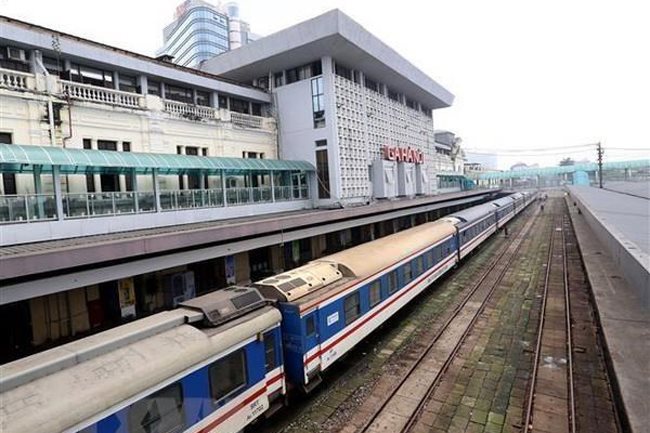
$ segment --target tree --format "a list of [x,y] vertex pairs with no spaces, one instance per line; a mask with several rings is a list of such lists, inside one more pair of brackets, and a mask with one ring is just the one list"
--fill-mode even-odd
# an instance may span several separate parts
[[570,166],[575,165],[575,161],[571,158],[570,157],[566,157],[560,161],[559,166]]

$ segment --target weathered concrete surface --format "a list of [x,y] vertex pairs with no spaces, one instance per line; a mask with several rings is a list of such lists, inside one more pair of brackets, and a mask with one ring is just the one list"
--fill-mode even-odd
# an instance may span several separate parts
[[650,323],[648,312],[635,290],[630,286],[608,250],[600,241],[588,224],[583,213],[579,214],[570,197],[567,197],[571,217],[578,241],[583,261],[592,290],[603,334],[609,353],[614,374],[622,399],[623,404],[631,430],[635,433],[646,432],[650,422]]
[[570,192],[570,207],[580,209],[581,220],[587,223],[595,236],[607,251],[610,259],[617,267],[645,308],[646,313],[650,312],[650,200],[592,187],[580,187],[572,186],[567,188]]

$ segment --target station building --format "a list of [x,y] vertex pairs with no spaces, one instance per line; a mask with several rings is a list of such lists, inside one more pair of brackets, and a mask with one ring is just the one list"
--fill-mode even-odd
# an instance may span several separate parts
[[400,196],[428,195],[441,192],[436,167],[441,159],[450,160],[450,156],[436,152],[433,116],[433,110],[450,106],[454,100],[452,94],[342,12],[334,10],[268,36],[256,42],[204,62],[201,70],[270,90],[277,112],[281,159],[303,159],[316,166],[319,204],[347,205]]
[[428,221],[488,198],[496,192],[463,191],[462,172],[452,171],[457,162],[434,137],[433,110],[450,106],[454,96],[340,11],[332,11],[207,61],[203,70],[195,70],[6,17],[0,18],[0,216],[0,275],[1,359],[7,360],[86,335],[171,307],[180,301],[232,284],[246,284],[330,253]]

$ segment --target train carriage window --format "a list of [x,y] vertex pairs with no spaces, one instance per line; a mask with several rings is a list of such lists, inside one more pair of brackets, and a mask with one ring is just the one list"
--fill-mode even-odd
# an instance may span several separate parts
[[380,281],[376,279],[369,287],[369,304],[371,308],[378,304],[381,300],[381,288]]
[[403,270],[404,284],[408,283],[412,279],[412,275],[411,262],[407,263],[403,266]]
[[276,344],[276,340],[275,336],[274,331],[268,331],[264,336],[265,362],[265,367],[267,373],[277,367]]
[[430,251],[426,253],[425,258],[426,256],[426,261],[425,265],[427,269],[431,268],[433,266],[434,262],[434,250],[430,250]]
[[415,269],[416,275],[419,275],[423,273],[424,271],[424,265],[423,260],[424,262],[424,258],[422,255],[415,260]]
[[182,387],[180,383],[174,383],[152,394],[133,404],[129,409],[128,415],[129,433],[167,433],[178,432],[184,429],[184,420]]
[[397,275],[397,271],[392,271],[392,272],[388,274],[388,293],[390,294],[394,293],[397,289],[398,288]]
[[246,385],[246,358],[244,349],[242,348],[213,363],[209,368],[210,387],[212,399],[217,402],[223,400]]
[[347,325],[353,322],[360,317],[361,313],[360,299],[359,292],[355,292],[344,299],[344,308],[345,324]]
[[315,319],[313,315],[306,317],[306,323],[305,321],[306,327],[306,336],[309,337],[315,334],[316,330],[315,323]]

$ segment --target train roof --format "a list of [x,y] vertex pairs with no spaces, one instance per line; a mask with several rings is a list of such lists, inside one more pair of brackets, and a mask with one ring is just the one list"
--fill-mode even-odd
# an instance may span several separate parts
[[[296,269],[256,282],[256,286],[266,295],[280,300],[306,304],[317,303],[346,288],[344,282],[367,278],[389,267],[436,242],[454,234],[454,226],[450,222],[442,220],[424,224],[318,259]],[[284,285],[281,281],[292,282],[297,280],[306,284]]]
[[465,223],[470,223],[480,219],[495,211],[495,206],[490,203],[486,203],[481,205],[475,206],[449,215],[448,217],[456,218],[461,221],[461,225],[465,225]]
[[[268,305],[264,305],[254,310],[248,310],[242,315],[233,315],[234,319],[215,327],[199,328],[194,325],[205,319],[204,313],[193,308],[182,307],[172,311],[160,313],[24,359],[0,366],[0,411],[4,412],[0,420],[0,431],[7,433],[17,432],[46,433],[77,427],[97,414],[113,408],[126,400],[247,339],[279,323],[282,318],[278,310]],[[223,294],[215,292],[202,297],[207,303],[224,298]],[[256,290],[247,287],[248,294]]]
[[512,196],[508,196],[489,202],[491,203],[498,207],[505,206],[513,203],[514,199]]

